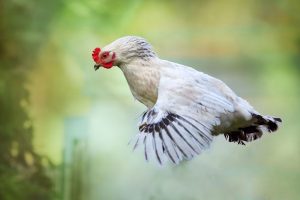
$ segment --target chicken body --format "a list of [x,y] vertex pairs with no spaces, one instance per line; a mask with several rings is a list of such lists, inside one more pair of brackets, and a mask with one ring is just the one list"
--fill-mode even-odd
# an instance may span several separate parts
[[[233,130],[234,130],[240,126],[245,126],[252,123],[251,118],[251,113],[257,113],[247,101],[237,96],[226,84],[219,80],[206,74],[199,72],[192,68],[165,60],[155,59],[145,65],[133,64],[134,65],[126,66],[121,68],[125,76],[134,97],[150,109],[154,106],[157,100],[160,80],[169,80],[168,84],[174,83],[170,87],[170,91],[166,98],[169,105],[169,109],[177,112],[182,107],[178,107],[178,103],[186,105],[181,112],[192,112],[196,110],[196,112],[205,115],[208,111],[207,106],[201,105],[201,102],[196,102],[197,99],[205,96],[207,91],[208,91],[221,96],[233,107],[224,115],[220,115],[220,122],[215,125],[212,134],[215,135]],[[205,87],[205,91],[197,90],[200,86]],[[158,67],[153,67],[154,64]]]
[[[159,84],[161,72],[160,72],[159,68],[154,68],[150,65],[155,63],[154,62],[146,65],[140,66],[139,63],[134,63],[127,66],[120,67],[123,72],[133,95],[136,99],[145,105],[149,108],[153,107],[157,101]],[[154,60],[157,62],[160,60],[156,59]],[[141,67],[142,69],[142,74],[141,71]]]
[[123,71],[131,91],[134,97],[149,108],[143,114],[139,123],[139,132],[134,141],[134,149],[141,144],[144,146],[145,157],[147,161],[152,156],[162,165],[167,159],[176,164],[183,160],[189,160],[209,146],[214,136],[222,134],[231,142],[235,142],[242,144],[260,138],[265,130],[271,132],[276,130],[281,119],[261,115],[245,100],[236,95],[226,84],[215,78],[189,67],[183,65],[160,59],[154,52],[149,43],[142,38],[133,36],[129,36],[119,39],[105,47],[103,52],[114,52],[117,58],[114,62]]

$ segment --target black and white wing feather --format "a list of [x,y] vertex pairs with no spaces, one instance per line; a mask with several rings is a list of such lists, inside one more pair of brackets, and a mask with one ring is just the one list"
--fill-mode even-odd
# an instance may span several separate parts
[[154,108],[144,113],[141,121],[139,127],[140,132],[137,137],[134,147],[135,148],[140,144],[144,144],[144,149],[145,159],[149,160],[150,157],[154,157],[161,164],[163,164],[165,160],[165,157],[168,157],[173,163],[178,164],[181,160],[186,159],[188,160],[192,158],[196,155],[200,153],[203,149],[207,148],[212,140],[212,136],[210,134],[210,129],[199,122],[186,116],[181,116],[174,113],[169,112],[160,110]]

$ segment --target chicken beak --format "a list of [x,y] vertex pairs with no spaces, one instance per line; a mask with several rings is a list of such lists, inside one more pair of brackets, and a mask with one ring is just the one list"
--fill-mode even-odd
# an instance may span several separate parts
[[100,68],[100,64],[95,64],[94,67],[95,71],[99,69]]

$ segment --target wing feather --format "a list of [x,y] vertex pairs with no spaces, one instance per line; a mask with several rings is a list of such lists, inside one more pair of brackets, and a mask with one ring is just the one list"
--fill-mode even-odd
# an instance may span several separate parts
[[222,88],[216,87],[217,82],[215,82],[208,76],[196,71],[192,73],[188,70],[182,71],[180,67],[178,69],[170,68],[166,68],[162,72],[159,85],[157,101],[154,106],[142,114],[139,124],[139,133],[134,146],[134,150],[143,140],[145,159],[149,160],[151,153],[159,164],[164,164],[165,158],[169,159],[172,163],[177,164],[184,160],[189,160],[199,154],[205,149],[209,147],[213,137],[212,134],[214,127],[220,124],[220,115],[229,112],[234,112],[234,106],[232,102],[229,98],[222,94]]

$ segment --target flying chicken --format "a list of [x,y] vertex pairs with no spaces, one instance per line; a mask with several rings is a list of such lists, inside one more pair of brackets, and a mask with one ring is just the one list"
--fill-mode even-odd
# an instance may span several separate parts
[[147,109],[141,116],[138,126],[139,132],[133,140],[134,149],[141,145],[143,145],[145,160],[154,159],[160,164],[164,164],[168,160],[175,164],[179,164],[182,160],[189,160],[196,156],[209,147],[214,138],[222,133],[229,142],[236,142],[243,145],[247,142],[253,141],[261,137],[264,132],[272,132],[276,131],[281,120],[280,118],[262,115],[258,112],[245,100],[234,93],[226,84],[219,80],[204,73],[198,71],[190,67],[164,60],[159,58],[150,45],[145,39],[135,36],[126,36],[116,40],[103,48],[95,48],[92,54],[92,57],[96,64],[94,65],[95,71],[101,67],[109,69],[114,66],[118,66],[124,74],[133,95],[136,99],[145,105]]

